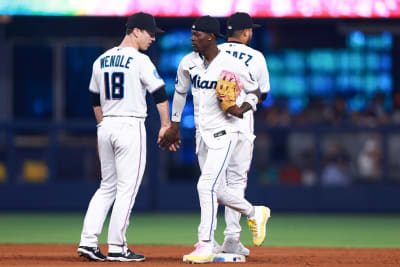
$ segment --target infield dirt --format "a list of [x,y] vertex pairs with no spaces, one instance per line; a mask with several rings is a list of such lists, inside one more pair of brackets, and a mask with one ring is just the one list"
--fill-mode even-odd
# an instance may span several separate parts
[[[393,266],[400,266],[400,249],[388,249],[318,248],[299,248],[277,247],[250,247],[251,253],[246,263],[210,263],[214,266],[241,265],[281,267],[302,266],[322,266],[326,267],[341,266],[361,266],[366,267]],[[146,262],[130,263],[100,262],[90,262],[78,256],[76,252],[77,246],[73,245],[12,245],[2,244],[0,247],[0,266],[55,266],[59,267],[68,266],[81,267],[92,266],[132,266],[132,264],[143,266],[167,266],[188,265],[182,262],[182,256],[191,252],[193,248],[185,246],[130,246],[131,251],[142,254],[146,256]],[[103,253],[107,253],[106,246],[100,246]]]

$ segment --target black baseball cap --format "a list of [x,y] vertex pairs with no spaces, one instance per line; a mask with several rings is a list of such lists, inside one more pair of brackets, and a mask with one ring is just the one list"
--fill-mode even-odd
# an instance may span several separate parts
[[138,29],[146,30],[152,32],[159,33],[163,33],[164,31],[156,26],[156,23],[154,18],[151,14],[140,12],[138,12],[128,17],[128,19],[126,25],[127,29],[140,28]]
[[195,31],[199,31],[208,33],[212,33],[218,37],[225,38],[225,36],[220,33],[220,24],[218,20],[208,15],[207,16],[203,16],[196,19],[196,20],[193,24],[191,29]]
[[243,30],[241,29],[256,28],[261,27],[261,25],[257,24],[253,24],[252,19],[248,13],[242,12],[238,12],[233,14],[228,18],[227,23],[227,27],[228,31]]

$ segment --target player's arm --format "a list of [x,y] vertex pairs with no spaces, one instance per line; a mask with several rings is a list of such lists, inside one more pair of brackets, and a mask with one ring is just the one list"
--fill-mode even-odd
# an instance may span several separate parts
[[152,95],[159,113],[160,117],[161,125],[158,136],[157,143],[162,139],[166,131],[170,127],[169,112],[169,108],[166,91],[165,90],[165,84],[163,80],[159,75],[154,65],[148,56],[143,56],[141,63],[139,66],[140,70],[139,76],[141,81],[147,89],[148,92]]
[[266,101],[266,99],[268,95],[268,93],[261,93],[261,96],[259,100],[258,104],[261,104],[265,99]]
[[103,114],[100,106],[93,106],[95,117],[98,125],[102,120],[103,116]]
[[172,109],[171,126],[166,132],[163,139],[160,144],[161,148],[166,148],[168,147],[170,151],[176,151],[179,147],[180,142],[181,144],[180,137],[180,125],[181,117],[186,101],[187,93],[180,93],[176,90],[175,92],[172,105]]
[[185,105],[188,91],[190,84],[190,77],[188,72],[185,68],[185,62],[183,59],[178,68],[176,80],[175,85],[175,91],[172,106],[171,126],[165,134],[163,139],[160,144],[163,149],[168,147],[170,151],[175,151],[179,148],[180,140],[180,132],[179,132],[182,113]]
[[253,106],[257,104],[258,103],[261,96],[260,90],[257,90],[248,94],[247,94],[246,98],[241,106],[239,108],[237,105],[230,107],[227,111],[227,113],[240,118],[243,118],[243,114],[250,110],[254,110]]
[[94,62],[92,70],[92,75],[89,86],[89,90],[91,98],[91,103],[93,107],[94,112],[97,123],[98,124],[102,121],[103,117],[100,100],[100,94],[99,87],[96,80],[95,70],[96,66],[96,62]]
[[165,89],[165,85],[162,85],[162,86],[154,91],[153,91],[152,95],[159,113],[161,124],[161,125],[158,138],[157,143],[160,143],[160,141],[164,135],[166,131],[170,126],[169,111],[169,106],[167,96]]
[[95,93],[91,92],[90,91],[91,97],[91,101],[93,108],[95,116],[98,125],[102,120],[103,116],[102,110],[100,104],[100,94]]
[[269,74],[266,60],[264,56],[260,51],[256,55],[256,60],[257,58],[256,64],[251,65],[251,72],[255,74],[255,77],[259,85],[261,96],[258,104],[261,104],[267,97],[269,93],[270,89]]
[[242,118],[244,113],[250,110],[256,110],[256,106],[259,101],[261,97],[261,93],[257,83],[251,75],[247,68],[240,64],[237,64],[237,73],[240,80],[243,86],[243,89],[247,94],[245,99],[240,107],[236,105],[229,108],[226,112],[232,115],[237,117]]

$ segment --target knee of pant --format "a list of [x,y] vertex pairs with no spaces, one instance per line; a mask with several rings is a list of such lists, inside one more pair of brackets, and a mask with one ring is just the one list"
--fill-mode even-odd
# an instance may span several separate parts
[[101,184],[100,189],[103,194],[105,194],[115,197],[117,192],[117,190],[116,186],[106,186],[102,185]]
[[[197,189],[199,193],[202,192],[208,192],[212,190],[213,190],[213,184],[210,183],[206,181],[199,180],[199,182],[197,184]],[[214,190],[216,190],[215,187]]]

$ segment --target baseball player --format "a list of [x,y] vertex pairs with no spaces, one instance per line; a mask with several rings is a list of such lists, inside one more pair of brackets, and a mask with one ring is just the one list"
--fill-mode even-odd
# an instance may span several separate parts
[[93,71],[89,87],[97,123],[98,148],[101,166],[102,180],[99,188],[91,199],[85,218],[79,247],[77,251],[79,255],[95,261],[103,261],[107,259],[98,248],[98,236],[101,232],[102,226],[110,208],[114,204],[109,225],[108,238],[108,252],[107,261],[144,261],[145,257],[129,250],[127,246],[126,235],[130,215],[144,172],[146,160],[146,140],[145,119],[147,115],[146,91],[153,95],[161,120],[161,126],[158,142],[170,125],[168,103],[163,81],[158,74],[156,69],[149,57],[138,50],[146,51],[155,38],[155,33],[164,32],[156,26],[153,16],[146,13],[136,13],[129,17],[126,24],[126,34],[119,46],[110,49],[96,59],[93,65]]
[[[262,95],[261,100],[265,100],[267,95],[270,90],[269,77],[266,61],[262,53],[248,46],[251,40],[253,33],[252,29],[261,26],[253,23],[251,17],[246,13],[238,12],[231,15],[227,21],[227,28],[228,42],[217,46],[220,50],[240,60],[248,69],[253,77],[257,82]],[[237,143],[227,168],[226,177],[226,185],[237,195],[244,196],[244,192],[247,185],[247,176],[251,163],[253,150],[254,132],[254,125],[253,110],[245,113],[242,120],[239,120],[241,125]],[[224,233],[225,237],[224,242],[220,250],[224,252],[238,254],[248,256],[250,252],[249,249],[245,248],[240,241],[240,234],[241,230],[240,221],[240,213],[228,207],[225,207],[225,215],[226,227]],[[243,102],[244,95],[242,93],[236,101],[239,105]]]
[[[171,128],[167,131],[161,141],[161,146],[178,145],[179,135],[179,124],[189,88],[191,85],[193,97],[195,122],[196,126],[196,147],[201,173],[197,186],[200,201],[201,213],[201,219],[198,231],[198,238],[199,242],[195,245],[196,249],[191,253],[183,256],[183,261],[195,263],[211,262],[213,258],[213,250],[214,232],[216,225],[217,201],[234,209],[247,216],[249,224],[253,232],[253,243],[260,246],[265,236],[265,224],[270,213],[268,208],[263,206],[253,206],[242,196],[238,196],[231,192],[229,188],[225,186],[221,182],[238,140],[240,123],[236,117],[240,117],[247,111],[255,107],[258,101],[258,84],[251,77],[246,67],[237,59],[219,50],[216,43],[216,37],[222,37],[218,20],[209,16],[204,16],[197,19],[192,26],[192,35],[191,39],[194,52],[185,56],[180,63],[177,73],[174,98],[172,108]],[[243,85],[243,89],[247,94],[241,106],[235,105],[226,110],[227,114],[222,110],[215,90],[221,73],[225,71],[236,74]]]

